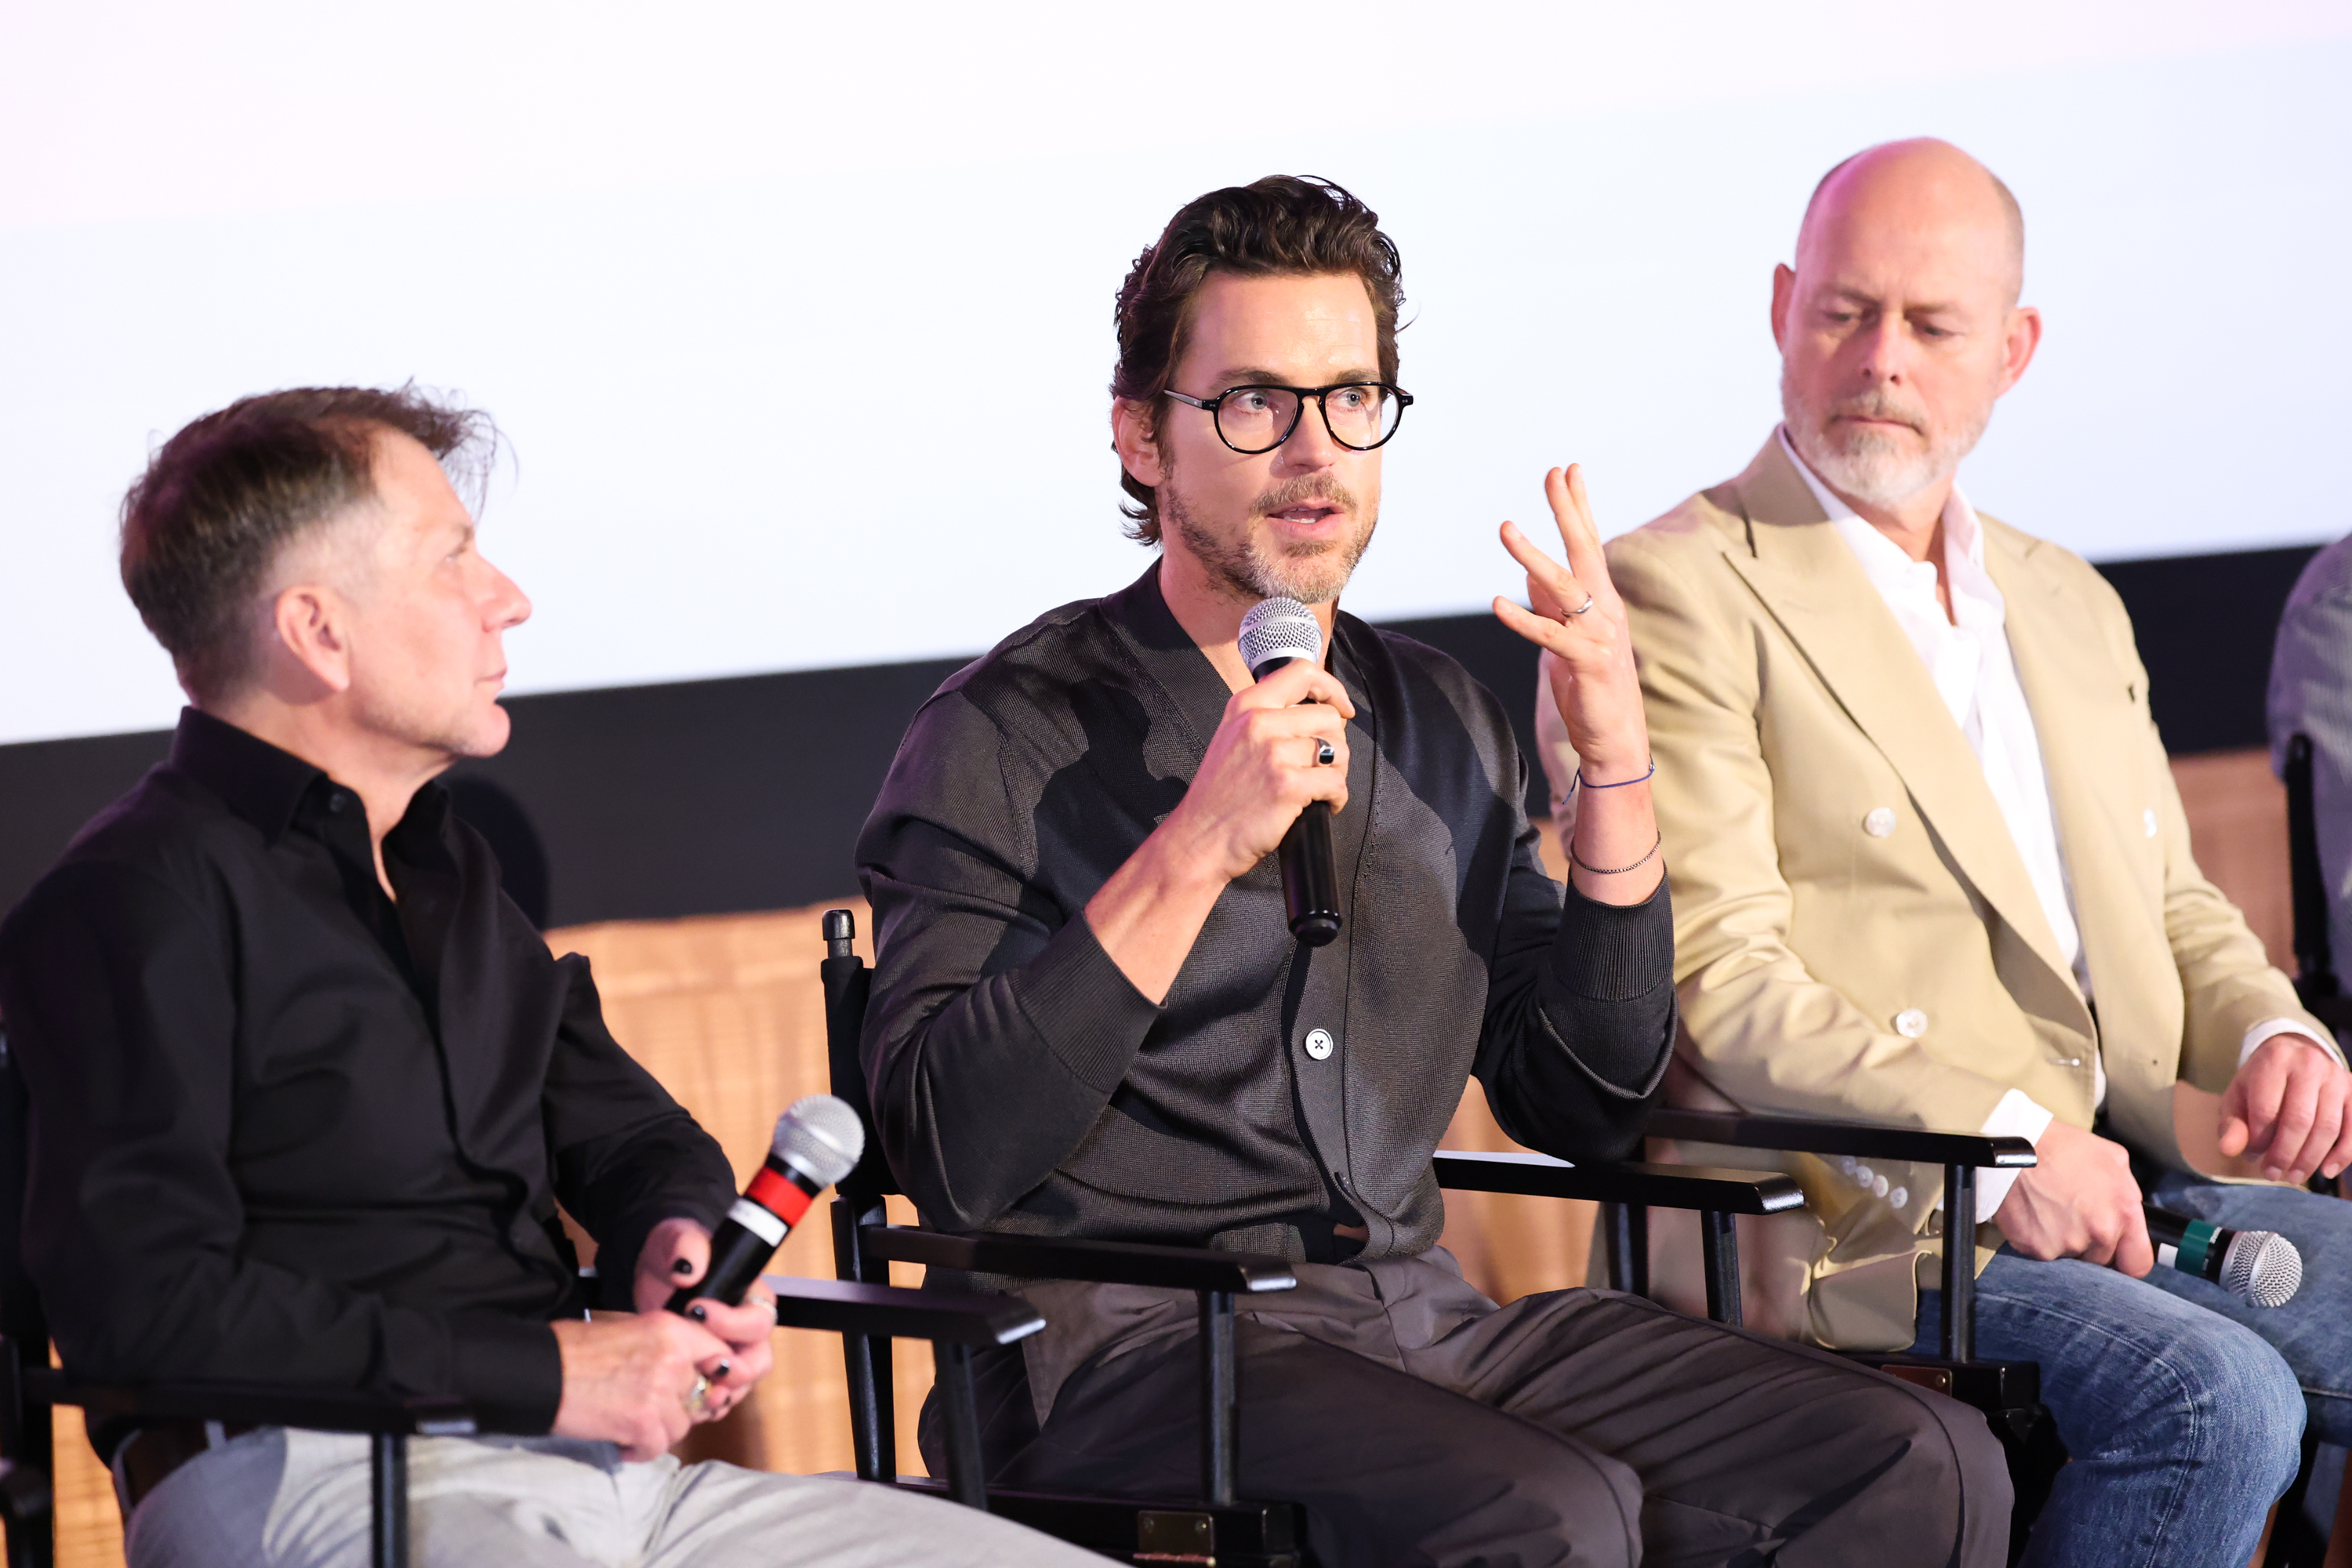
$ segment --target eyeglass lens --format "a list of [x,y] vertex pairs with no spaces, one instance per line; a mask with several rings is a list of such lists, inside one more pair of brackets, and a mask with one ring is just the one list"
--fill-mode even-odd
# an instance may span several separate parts
[[[1298,394],[1280,387],[1242,387],[1227,393],[1215,413],[1220,435],[1232,447],[1248,453],[1268,451],[1291,435],[1301,412]],[[1383,443],[1395,429],[1402,405],[1375,384],[1331,388],[1321,400],[1328,428],[1335,440],[1356,449],[1367,449]]]

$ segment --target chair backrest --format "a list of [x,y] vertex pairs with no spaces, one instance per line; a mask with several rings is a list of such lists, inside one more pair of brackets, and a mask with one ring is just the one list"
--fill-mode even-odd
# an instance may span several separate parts
[[2299,732],[2288,738],[2284,773],[2287,799],[2294,952],[2299,967],[2294,986],[2305,1005],[2342,994],[2341,984],[2333,968],[2329,934],[2329,896],[2318,845],[2315,798],[2313,743],[2308,736]]
[[827,910],[821,919],[827,956],[819,964],[825,1015],[830,1091],[856,1110],[866,1135],[864,1153],[851,1174],[837,1184],[839,1191],[860,1215],[879,1205],[884,1195],[899,1191],[880,1146],[862,1065],[860,1045],[870,987],[871,973],[853,950],[856,920],[851,910]]
[[22,1228],[27,1185],[28,1129],[28,1099],[18,1070],[9,1051],[5,1030],[0,1030],[0,1333],[16,1344],[46,1351],[48,1336],[45,1315],[22,1256]]

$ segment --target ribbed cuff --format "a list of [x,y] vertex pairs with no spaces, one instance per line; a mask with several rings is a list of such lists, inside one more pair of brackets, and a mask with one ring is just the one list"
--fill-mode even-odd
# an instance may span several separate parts
[[550,1430],[559,1410],[562,1389],[562,1352],[550,1324],[489,1313],[469,1312],[451,1318],[453,1381],[457,1397],[466,1402],[478,1426],[484,1432],[538,1436]]
[[1019,1007],[1041,1040],[1080,1082],[1108,1096],[1123,1081],[1160,1008],[1139,991],[1103,948],[1082,913],[1059,931],[1020,972],[1014,989]]
[[1569,993],[1597,1001],[1628,1001],[1673,984],[1674,944],[1673,918],[1666,883],[1663,879],[1652,896],[1638,905],[1616,905],[1590,900],[1570,880],[1566,889],[1559,928],[1549,956],[1556,983]]

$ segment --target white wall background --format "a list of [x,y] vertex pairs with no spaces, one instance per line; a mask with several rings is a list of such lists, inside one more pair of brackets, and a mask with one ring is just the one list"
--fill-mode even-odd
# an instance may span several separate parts
[[518,692],[973,652],[1049,605],[1123,584],[1146,558],[1119,537],[1105,420],[1111,295],[1135,251],[1199,191],[1280,170],[1337,177],[1378,207],[1407,261],[1402,379],[1420,400],[1390,456],[1383,529],[1348,602],[1372,617],[1471,610],[1515,582],[1492,525],[1540,516],[1540,469],[1581,459],[1611,531],[1631,526],[1744,464],[1778,412],[1768,279],[1822,171],[1871,141],[1935,132],[1976,151],[2018,190],[2029,219],[2028,298],[2048,313],[2046,346],[1964,475],[1979,504],[2100,560],[2315,541],[2352,529],[2344,483],[2352,357],[2352,9],[2336,1],[1677,4],[849,6],[419,0],[396,9],[250,0],[0,0],[0,742],[168,725],[180,698],[114,576],[114,508],[153,441],[237,395],[295,383],[422,381],[491,410],[513,450],[485,516],[485,548],[534,595],[539,613],[509,643]]

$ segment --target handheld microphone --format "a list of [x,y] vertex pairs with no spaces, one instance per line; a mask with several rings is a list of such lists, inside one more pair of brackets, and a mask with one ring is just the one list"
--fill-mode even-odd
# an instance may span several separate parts
[[[1341,929],[1328,802],[1318,800],[1308,803],[1285,835],[1277,850],[1289,931],[1297,942],[1315,948],[1332,942]],[[1261,601],[1244,616],[1239,633],[1239,654],[1255,681],[1297,660],[1318,661],[1323,650],[1323,631],[1309,608],[1292,598],[1272,597]]]
[[2275,1233],[2257,1230],[2233,1230],[2147,1205],[2143,1205],[2150,1238],[2157,1244],[2158,1263],[2216,1283],[2251,1305],[2268,1308],[2283,1305],[2295,1294],[2302,1281],[2303,1263],[2299,1251],[2290,1240]]
[[771,1152],[712,1239],[709,1268],[701,1282],[677,1289],[667,1303],[667,1310],[683,1315],[693,1300],[704,1298],[736,1306],[817,1194],[852,1172],[864,1150],[864,1130],[856,1111],[840,1099],[820,1093],[796,1101],[776,1123]]

